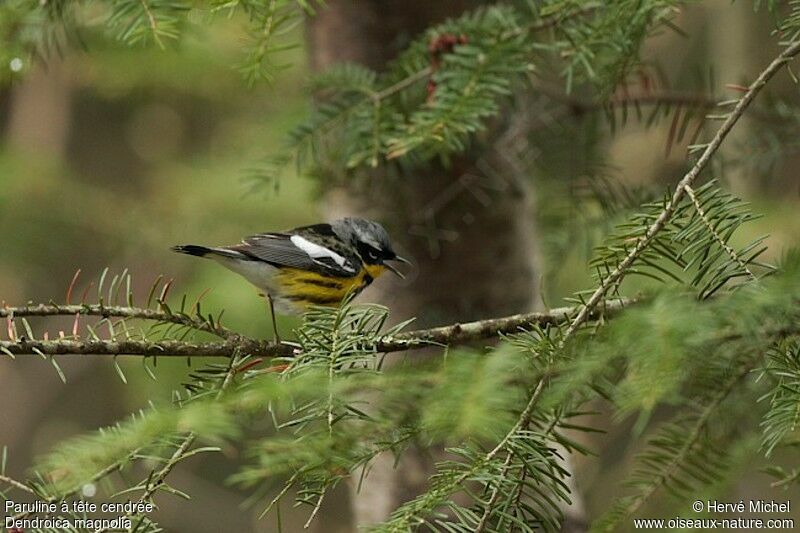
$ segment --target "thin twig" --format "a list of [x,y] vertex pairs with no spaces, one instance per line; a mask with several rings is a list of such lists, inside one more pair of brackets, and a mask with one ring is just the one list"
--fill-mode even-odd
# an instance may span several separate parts
[[[493,508],[500,496],[500,482],[494,486],[494,487],[480,520],[473,533],[482,533],[487,525]],[[510,452],[508,452],[501,470],[500,476],[505,479],[506,476],[511,466],[511,464],[514,454]]]
[[687,185],[685,187],[687,194],[693,203],[699,215],[705,226],[731,258],[738,263],[741,268],[746,272],[753,281],[758,280],[747,265],[738,255],[733,248],[728,245],[713,225],[702,207],[691,186]]
[[[135,456],[140,450],[136,449],[125,457],[100,470],[86,482],[90,483],[94,483],[116,471],[121,469],[124,464],[129,461],[131,457]],[[47,497],[45,501],[49,503],[57,502],[65,499],[81,491],[83,487],[87,483],[82,483],[56,496]],[[14,520],[19,520],[30,516],[34,512],[26,511],[13,516]]]
[[303,526],[305,529],[309,528],[313,520],[316,516],[321,508],[326,493],[327,492],[323,491],[320,496],[309,517]]
[[376,93],[370,97],[375,102],[379,102],[384,99],[397,93],[432,74],[433,69],[429,66],[413,73],[394,84]]
[[800,470],[794,470],[790,475],[777,481],[771,483],[769,487],[776,488],[784,488],[792,484],[800,478]]
[[148,19],[150,29],[153,35],[154,40],[160,48],[164,49],[164,46],[159,35],[158,27],[158,23],[146,0],[139,0],[145,12]]
[[4,475],[0,475],[0,483],[5,483],[13,487],[25,492],[37,496],[36,492],[31,488],[23,483],[14,479]]
[[184,457],[186,453],[195,441],[197,436],[193,431],[184,436],[180,444],[161,469],[153,472],[147,481],[146,487],[138,501],[140,503],[144,503],[149,500],[156,491],[162,487],[166,478],[174,468]]
[[538,400],[543,389],[544,380],[541,380],[534,390],[528,403],[521,414],[521,417],[515,425],[494,448],[485,454],[481,460],[477,461],[468,469],[448,483],[446,488],[442,487],[437,488],[437,492],[444,494],[450,494],[477,472],[480,468],[493,460],[496,455],[502,451],[520,428],[528,423],[533,412],[533,408]]

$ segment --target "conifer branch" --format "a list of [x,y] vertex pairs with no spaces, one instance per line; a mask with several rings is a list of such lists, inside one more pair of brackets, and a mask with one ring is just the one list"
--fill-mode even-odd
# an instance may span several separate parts
[[107,355],[114,356],[123,355],[169,357],[232,357],[237,350],[243,350],[252,355],[263,357],[273,357],[290,355],[292,348],[285,345],[277,345],[264,341],[240,338],[229,342],[196,343],[174,340],[153,341],[132,339],[120,340],[77,340],[69,339],[39,340],[19,339],[15,341],[0,341],[0,352],[9,355],[26,355],[35,354],[52,356],[59,355]]
[[702,409],[693,424],[688,428],[688,434],[680,448],[669,458],[668,462],[659,465],[659,474],[644,490],[628,499],[622,500],[625,506],[611,512],[607,523],[603,523],[599,529],[605,531],[612,531],[619,521],[634,514],[657,490],[669,482],[680,469],[683,463],[696,447],[701,439],[705,434],[710,421],[722,402],[726,399],[738,383],[750,373],[759,359],[758,357],[753,357],[736,372],[710,400]]
[[[157,490],[164,486],[165,480],[176,466],[183,460],[191,455],[187,453],[198,437],[195,432],[189,432],[183,438],[181,442],[174,452],[161,469],[153,470],[146,480],[145,488],[137,503],[145,503],[150,500]],[[234,376],[238,370],[242,357],[242,350],[236,350],[232,356],[227,370],[218,387],[216,396],[217,400],[228,388],[232,382]],[[104,533],[110,529],[104,529],[97,533]],[[129,514],[128,517],[134,518],[137,514]]]
[[[535,406],[544,387],[545,379],[540,380],[522,414],[518,423],[504,438],[487,456],[487,460],[489,460],[504,447],[508,441],[515,433],[529,424]],[[482,533],[488,524],[492,511],[500,496],[501,485],[498,483],[493,487],[492,492],[479,522],[475,529],[475,533]],[[501,477],[505,478],[510,469],[514,455],[511,451],[508,451],[501,470]]]
[[[457,476],[453,477],[443,484],[438,486],[434,489],[437,499],[446,500],[465,483],[493,461],[495,457],[505,449],[517,432],[526,425],[533,413],[533,409],[544,389],[544,380],[541,380],[535,389],[519,420],[511,430],[491,450],[484,454]],[[422,518],[417,515],[418,510],[413,499],[397,509],[392,519],[382,525],[381,530],[396,532],[410,530],[409,524],[419,524]],[[491,499],[496,500],[494,493]]]
[[[238,350],[256,357],[269,357],[290,356],[295,350],[294,346],[252,339],[225,330],[227,337],[225,342],[194,343],[174,340],[152,341],[132,339],[118,340],[90,340],[62,339],[48,340],[20,339],[9,341],[0,341],[0,352],[12,355],[36,354],[53,355],[111,355],[215,357],[230,357]],[[546,312],[535,312],[406,332],[383,338],[373,347],[375,351],[385,353],[411,350],[433,345],[459,345],[518,332],[530,326],[545,326],[563,323],[577,311],[577,307],[562,307]],[[2,316],[20,316],[49,316],[63,313],[71,315],[78,309],[108,313],[113,309],[121,316],[161,320],[170,317],[181,320],[185,318],[177,315],[166,315],[151,310],[131,308],[100,308],[96,306],[35,306],[33,307],[7,308]],[[634,301],[629,299],[617,298],[604,302],[592,316],[597,317],[615,314]],[[194,322],[188,323],[181,321],[184,325],[194,325]]]
[[773,76],[800,52],[800,40],[789,46],[775,58],[751,85],[722,124],[713,138],[706,146],[702,154],[678,184],[672,196],[661,213],[625,258],[601,283],[571,322],[564,335],[564,341],[570,338],[590,317],[593,309],[600,303],[608,291],[620,281],[637,259],[669,221],[686,193],[686,188],[692,185],[697,179],[728,134],[760,91]]
[[[573,307],[552,308],[549,312],[537,312],[513,315],[505,317],[481,320],[465,323],[460,323],[428,329],[401,333],[391,338],[386,338],[377,346],[377,350],[383,352],[402,351],[429,344],[456,345],[518,332],[533,325],[541,327],[563,323],[568,319],[577,308]],[[595,318],[616,313],[636,301],[628,298],[614,298],[605,301],[589,318]]]
[[743,271],[747,273],[750,278],[755,281],[757,278],[749,268],[745,262],[725,240],[721,236],[712,223],[697,197],[694,190],[691,186],[687,185],[685,187],[686,192],[696,208],[697,212],[707,229],[712,234],[719,244],[737,264],[741,267]]
[[[127,456],[111,464],[97,472],[88,482],[94,483],[121,469],[125,463],[129,460],[131,456],[135,455],[140,450],[136,449]],[[84,484],[80,484],[55,496],[49,496],[43,500],[49,503],[57,502],[63,500],[76,494],[82,490]],[[13,516],[15,520],[23,519],[33,514],[30,510]]]
[[[549,16],[532,23],[525,28],[519,28],[509,31],[501,37],[505,40],[521,34],[525,31],[539,31],[553,27],[569,19],[589,13],[598,8],[599,4],[589,4],[566,14]],[[374,102],[379,102],[411,86],[418,81],[425,79],[433,73],[433,68],[429,66],[412,73],[390,86],[372,95],[371,98]]]
[[230,330],[212,321],[191,316],[187,314],[162,311],[152,309],[122,306],[37,304],[33,306],[0,307],[0,318],[19,317],[73,316],[78,315],[95,316],[103,318],[130,318],[177,324],[214,334],[224,339],[240,338],[241,336]]
[[[623,260],[601,281],[600,285],[592,294],[588,301],[578,307],[579,311],[570,322],[559,342],[559,347],[563,347],[588,320],[609,291],[616,288],[642,253],[646,250],[661,230],[665,227],[687,193],[687,189],[694,183],[734,126],[757,95],[770,79],[800,52],[800,41],[796,41],[783,50],[761,73],[738,102],[722,124],[699,158],[678,184],[673,194],[659,215]],[[540,389],[548,378],[544,375],[530,394],[530,398],[515,425],[505,436],[501,442],[501,450],[510,439],[521,429],[527,427],[532,418],[539,395]],[[543,434],[551,436],[560,419],[560,415],[556,415]],[[492,511],[490,506],[485,511],[487,521]],[[508,455],[512,454],[511,450],[504,450]],[[492,491],[498,490],[496,483]]]
[[528,28],[532,31],[538,31],[554,27],[563,22],[568,20],[592,13],[594,11],[600,7],[602,7],[602,3],[598,2],[589,2],[584,5],[562,15],[551,15],[530,24]]
[[184,438],[166,463],[160,470],[154,471],[154,475],[148,476],[146,487],[143,493],[139,499],[139,503],[143,503],[150,499],[155,492],[162,486],[166,478],[180,461],[184,458],[186,453],[196,440],[196,433],[190,432]]
[[[138,501],[143,503],[150,499],[157,490],[164,486],[164,481],[178,463],[195,454],[187,453],[196,440],[196,435],[193,431],[184,435],[175,451],[160,469],[154,469],[144,482],[142,495]],[[231,384],[234,376],[239,371],[241,359],[240,352],[236,351],[232,358],[217,390],[217,400],[221,395]],[[121,459],[114,462],[96,473],[89,481],[93,483],[103,479],[122,468],[124,464],[137,454],[140,450],[136,449]],[[83,484],[49,497],[44,500],[51,503],[70,497],[79,492]],[[14,516],[14,519],[22,519],[33,514],[29,512],[24,512]],[[130,514],[126,517],[133,518],[137,515]],[[0,481],[5,481],[4,477],[0,475]],[[12,483],[14,479],[6,482]],[[104,532],[109,530],[105,529],[100,531]],[[27,490],[32,493],[32,488]]]

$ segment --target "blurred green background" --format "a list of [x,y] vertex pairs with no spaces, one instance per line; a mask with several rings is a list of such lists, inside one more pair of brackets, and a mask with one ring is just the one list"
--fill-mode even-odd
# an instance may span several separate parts
[[[96,284],[106,266],[110,277],[126,268],[132,273],[133,291],[142,304],[157,275],[175,279],[170,292],[175,300],[185,293],[195,298],[208,288],[203,309],[217,313],[224,308],[224,324],[249,335],[272,338],[265,302],[250,284],[212,263],[172,253],[168,247],[180,243],[233,244],[245,235],[318,221],[315,187],[311,181],[293,176],[253,191],[247,170],[280,145],[282,135],[308,111],[303,89],[307,76],[302,49],[291,53],[294,67],[282,73],[273,87],[249,89],[233,66],[240,58],[241,24],[224,22],[200,27],[171,49],[130,47],[96,36],[83,51],[74,49],[10,87],[0,89],[0,227],[5,229],[0,250],[0,300],[12,305],[33,301],[62,301],[76,269],[82,269],[71,300],[77,302],[92,281],[86,301],[97,301]],[[33,357],[0,364],[0,442],[8,446],[10,473],[21,476],[34,459],[63,438],[112,423],[151,403],[169,402],[172,391],[188,378],[187,361],[158,360],[158,382],[152,382],[137,360],[123,358],[119,361],[129,383],[123,384],[109,361],[101,358],[62,358],[66,386],[49,364]],[[270,520],[256,521],[262,507],[234,512],[247,494],[224,485],[237,457],[228,453],[195,461],[174,478],[177,485],[192,485],[193,503],[170,497],[159,513],[166,529],[176,531],[270,531]],[[38,335],[71,329],[71,321],[32,321]],[[287,333],[298,320],[280,316],[279,328]],[[291,526],[292,512],[282,518]]]
[[[169,252],[169,246],[182,243],[232,244],[245,235],[319,221],[317,182],[288,173],[277,183],[254,188],[244,177],[266,154],[278,151],[284,133],[304,116],[310,104],[304,91],[308,74],[302,47],[288,54],[293,67],[281,73],[273,86],[249,89],[233,66],[240,60],[241,25],[231,21],[196,26],[175,46],[166,49],[129,47],[89,34],[85,50],[72,49],[31,72],[25,79],[0,89],[0,300],[9,303],[62,301],[76,269],[82,271],[72,298],[74,302],[107,266],[113,274],[127,268],[133,275],[134,293],[143,300],[158,274],[175,280],[170,294],[196,296],[210,288],[203,301],[205,311],[225,310],[223,323],[250,336],[272,338],[265,303],[245,281],[213,264]],[[66,386],[46,361],[22,356],[15,363],[0,359],[0,444],[8,445],[10,474],[23,476],[25,467],[59,440],[114,422],[152,402],[167,402],[189,373],[185,360],[158,361],[158,382],[152,382],[138,360],[120,359],[129,383],[123,384],[108,359],[62,357]],[[157,518],[168,531],[272,531],[274,516],[258,521],[261,506],[240,508],[248,494],[224,483],[236,466],[237,449],[225,449],[223,454],[193,459],[172,475],[175,486],[192,486],[193,502],[163,497]],[[779,186],[764,180],[732,185],[766,216],[748,227],[742,241],[770,232],[768,259],[775,259],[800,236],[798,182],[791,157],[776,170]],[[649,130],[633,123],[606,144],[611,166],[629,184],[661,184],[667,168],[673,177],[684,162],[684,152],[677,148],[666,158],[663,148],[669,122]],[[590,247],[541,222],[543,289],[548,305],[560,305],[560,299],[591,283],[586,263]],[[698,23],[696,30],[709,44],[702,49],[726,72],[726,81],[738,81],[774,49],[752,47],[766,36],[764,19],[745,13],[742,19],[753,39],[714,35],[714,28]],[[594,489],[617,482],[632,453],[626,447],[627,425],[606,441],[605,461],[590,466],[585,484]],[[328,499],[315,526],[317,531],[349,531],[347,497],[342,491]],[[676,36],[651,41],[651,51],[678,69],[693,52],[690,48],[672,58]],[[283,510],[285,531],[300,530],[308,510]],[[71,328],[71,321],[36,321],[36,326],[53,334]],[[588,490],[589,506],[601,507],[610,495]],[[298,323],[296,318],[280,317],[279,326],[285,332]],[[718,45],[719,40],[744,40],[735,47]],[[547,198],[548,182],[542,182],[542,198]],[[724,1],[708,9],[727,9]],[[360,299],[369,302],[369,289]]]

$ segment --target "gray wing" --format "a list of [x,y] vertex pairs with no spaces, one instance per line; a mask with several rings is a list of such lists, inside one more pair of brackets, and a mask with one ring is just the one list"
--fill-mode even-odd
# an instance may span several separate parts
[[359,272],[359,265],[351,258],[346,257],[326,247],[310,241],[302,236],[283,233],[265,233],[245,238],[241,244],[228,247],[252,259],[266,262],[275,266],[294,268],[340,277],[353,277]]

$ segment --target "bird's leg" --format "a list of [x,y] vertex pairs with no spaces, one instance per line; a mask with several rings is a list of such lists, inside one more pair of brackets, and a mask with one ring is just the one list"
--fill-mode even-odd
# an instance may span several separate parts
[[274,340],[275,344],[280,344],[281,340],[280,339],[276,322],[276,318],[273,299],[269,293],[265,294],[269,304],[269,305],[274,335]]

